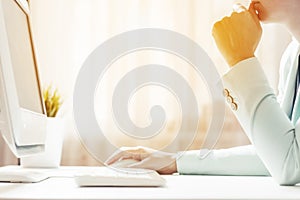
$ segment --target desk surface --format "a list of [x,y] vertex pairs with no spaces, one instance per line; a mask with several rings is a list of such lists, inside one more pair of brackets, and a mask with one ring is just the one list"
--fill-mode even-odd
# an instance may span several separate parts
[[[168,175],[163,177],[168,181],[165,187],[153,188],[110,187],[95,187],[81,188],[77,186],[72,178],[61,177],[59,178],[50,178],[39,183],[29,183],[25,184],[17,183],[0,183],[0,199],[300,199],[300,186],[287,187],[276,184],[271,177],[252,177],[230,176],[207,176],[173,175]],[[76,167],[69,167],[71,170],[76,169]]]

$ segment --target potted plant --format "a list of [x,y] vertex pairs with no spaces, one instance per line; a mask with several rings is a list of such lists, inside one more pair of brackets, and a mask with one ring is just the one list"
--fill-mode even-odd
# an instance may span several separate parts
[[56,117],[57,113],[58,112],[60,108],[62,103],[61,98],[61,96],[59,94],[57,89],[54,90],[54,93],[51,86],[48,87],[48,88],[43,91],[43,95],[45,107],[46,109],[47,117]]
[[60,166],[60,164],[62,151],[64,134],[64,123],[62,118],[57,116],[57,114],[60,109],[62,104],[62,100],[60,95],[57,89],[53,90],[51,86],[50,86],[43,90],[43,95],[44,101],[47,117],[47,131],[45,145],[45,151],[42,153],[21,158],[21,165],[24,167],[32,167],[55,168]]

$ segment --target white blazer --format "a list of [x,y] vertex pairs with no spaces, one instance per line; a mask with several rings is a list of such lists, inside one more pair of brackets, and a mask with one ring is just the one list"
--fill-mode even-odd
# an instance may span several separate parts
[[[187,151],[177,159],[177,168],[179,173],[186,174],[240,175],[267,175],[271,174],[280,184],[287,185],[292,185],[300,182],[300,120],[293,122],[288,116],[294,117],[296,111],[300,111],[300,107],[294,109],[295,112],[291,113],[298,62],[298,58],[300,51],[300,44],[295,40],[292,41],[283,55],[280,69],[279,92],[278,99],[275,95],[257,58],[251,58],[240,62],[230,69],[228,73],[223,76],[223,84],[226,91],[224,94],[231,97],[230,106],[250,140],[252,145],[238,147],[226,149],[214,150],[204,159],[199,159],[199,151]],[[300,101],[300,93],[298,90],[296,101]]]

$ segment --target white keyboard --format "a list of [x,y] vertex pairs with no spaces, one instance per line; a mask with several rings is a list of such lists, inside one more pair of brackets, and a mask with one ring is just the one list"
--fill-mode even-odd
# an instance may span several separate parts
[[150,170],[131,168],[118,168],[100,167],[92,168],[89,172],[86,171],[75,175],[75,180],[78,186],[82,187],[91,186],[124,186],[145,187],[156,187],[165,185],[166,180],[155,171]]
[[145,186],[152,187],[163,186],[166,182],[164,178],[157,173],[156,171],[143,169],[111,167],[63,167],[50,169],[44,168],[25,168],[18,166],[6,166],[4,167],[0,167],[0,182],[29,183],[33,183],[42,181],[49,178],[58,177],[62,177],[73,178],[78,186],[82,187],[87,186],[124,186],[147,187]]

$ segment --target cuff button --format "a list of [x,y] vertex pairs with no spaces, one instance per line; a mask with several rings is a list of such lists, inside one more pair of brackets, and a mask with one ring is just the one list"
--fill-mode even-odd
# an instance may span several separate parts
[[233,98],[231,96],[227,96],[227,98],[226,99],[229,104],[233,103]]
[[225,97],[229,96],[229,92],[228,89],[224,89],[223,92],[223,96]]
[[235,103],[231,103],[231,109],[235,111],[238,109],[238,105]]

